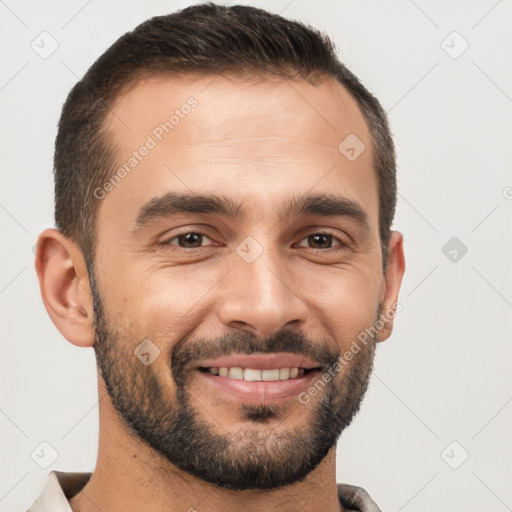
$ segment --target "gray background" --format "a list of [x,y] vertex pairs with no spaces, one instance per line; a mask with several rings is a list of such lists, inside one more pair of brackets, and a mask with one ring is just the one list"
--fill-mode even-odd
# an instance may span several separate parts
[[[407,268],[400,298],[404,310],[397,315],[394,336],[378,348],[375,371],[362,411],[338,444],[337,480],[364,486],[384,511],[512,511],[511,263],[512,204],[511,145],[512,126],[511,3],[507,1],[332,1],[278,0],[247,2],[307,22],[330,33],[340,49],[341,58],[379,98],[389,114],[398,151],[400,196],[394,227],[404,233]],[[79,349],[66,342],[51,322],[40,299],[32,249],[41,230],[53,224],[52,152],[61,105],[73,84],[116,38],[150,16],[167,13],[190,4],[186,1],[108,2],[78,0],[48,2],[0,0],[1,101],[1,179],[0,218],[2,246],[0,271],[1,333],[0,368],[0,511],[25,509],[35,498],[50,470],[91,471],[96,461],[98,413],[93,349]],[[52,55],[47,54],[56,40],[58,47]]]

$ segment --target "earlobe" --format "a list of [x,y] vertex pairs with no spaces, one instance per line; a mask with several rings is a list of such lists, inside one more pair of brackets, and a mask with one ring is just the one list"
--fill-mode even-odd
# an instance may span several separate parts
[[82,253],[76,244],[56,229],[46,229],[38,238],[35,265],[39,281],[42,298],[46,309],[53,322],[64,337],[72,344],[83,347],[91,347],[94,343],[92,307],[92,302],[86,265]]
[[403,276],[405,271],[405,260],[403,248],[403,235],[397,231],[393,231],[391,237],[389,244],[388,262],[381,289],[381,312],[379,322],[379,330],[377,334],[376,341],[380,342],[386,340],[392,334],[394,320],[396,313],[401,309],[397,306],[399,293]]

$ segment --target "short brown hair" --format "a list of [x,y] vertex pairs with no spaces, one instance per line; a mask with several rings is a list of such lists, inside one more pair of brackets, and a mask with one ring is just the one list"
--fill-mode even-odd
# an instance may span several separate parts
[[168,15],[153,17],[122,36],[92,65],[84,76],[71,90],[64,105],[55,144],[54,168],[55,180],[55,219],[57,228],[78,244],[90,270],[94,263],[98,201],[92,192],[113,174],[116,167],[114,152],[105,131],[105,120],[111,106],[123,88],[137,81],[141,73],[185,73],[189,72],[212,73],[264,73],[287,77],[299,77],[310,81],[318,77],[332,77],[339,81],[356,100],[370,130],[379,192],[379,225],[383,270],[387,265],[387,252],[396,205],[396,166],[394,146],[386,115],[379,102],[337,58],[334,46],[329,38],[313,28],[254,7],[244,6],[227,7],[209,3],[192,6]]

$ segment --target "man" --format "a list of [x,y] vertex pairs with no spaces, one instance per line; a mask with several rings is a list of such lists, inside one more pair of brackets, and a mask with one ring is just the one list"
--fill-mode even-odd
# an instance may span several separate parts
[[264,510],[299,511],[380,510],[363,488],[335,482],[336,442],[357,412],[369,382],[376,343],[390,337],[404,267],[402,234],[391,230],[396,200],[395,154],[385,114],[377,101],[338,60],[328,39],[312,29],[258,9],[203,4],[147,21],[122,37],[98,59],[71,92],[63,108],[55,150],[55,212],[57,229],[47,229],[39,236],[36,266],[45,307],[63,336],[77,347],[93,347],[97,358],[100,418],[99,451],[94,473],[53,473],[30,511],[259,511]]

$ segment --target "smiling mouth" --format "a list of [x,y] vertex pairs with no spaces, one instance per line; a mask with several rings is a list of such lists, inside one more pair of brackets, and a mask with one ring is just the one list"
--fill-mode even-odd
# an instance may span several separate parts
[[204,373],[233,380],[242,380],[250,382],[271,382],[292,380],[300,378],[309,373],[319,370],[319,368],[285,367],[286,368],[264,369],[260,369],[236,367],[199,367],[198,370]]

